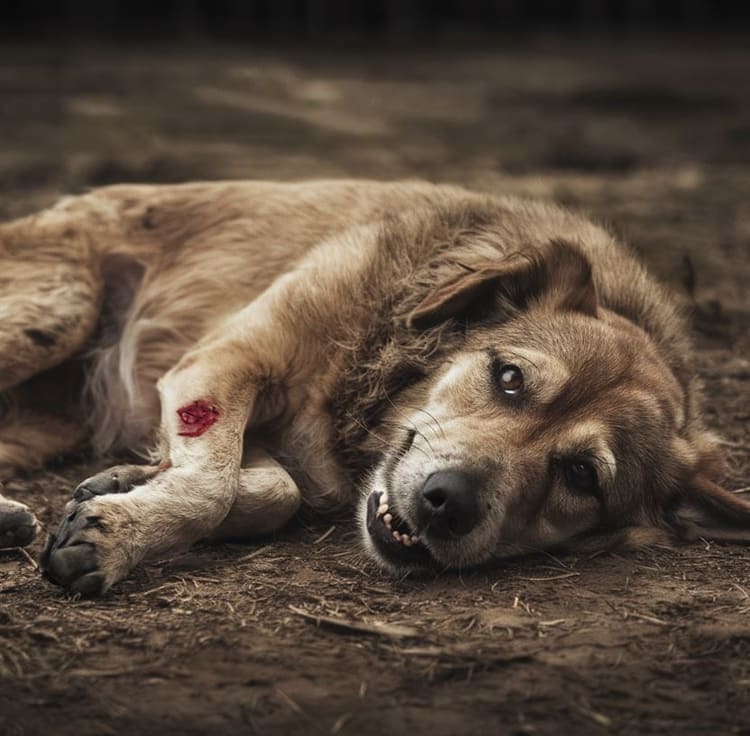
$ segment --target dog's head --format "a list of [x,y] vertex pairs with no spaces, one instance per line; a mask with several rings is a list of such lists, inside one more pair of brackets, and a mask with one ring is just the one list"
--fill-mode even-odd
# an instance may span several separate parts
[[469,314],[483,313],[467,330],[465,342],[426,378],[397,397],[381,426],[390,446],[369,479],[360,510],[365,543],[376,559],[396,573],[422,567],[459,568],[522,552],[558,547],[575,541],[644,537],[643,530],[662,530],[664,537],[750,539],[750,508],[717,485],[723,464],[715,441],[700,428],[691,393],[691,381],[652,336],[631,321],[602,306],[597,296],[590,262],[576,247],[557,241],[546,248],[478,266],[437,286],[408,316],[410,327],[419,331],[451,318],[468,324]]

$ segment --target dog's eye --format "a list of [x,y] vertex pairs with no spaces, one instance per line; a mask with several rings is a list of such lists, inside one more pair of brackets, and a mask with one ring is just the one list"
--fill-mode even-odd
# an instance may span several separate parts
[[594,493],[598,492],[598,479],[596,471],[592,465],[585,460],[577,458],[571,458],[563,462],[563,471],[566,479],[569,484],[578,490],[590,493]]
[[497,361],[493,368],[494,375],[497,386],[503,393],[509,396],[516,396],[522,391],[524,384],[523,374],[520,368],[516,365]]

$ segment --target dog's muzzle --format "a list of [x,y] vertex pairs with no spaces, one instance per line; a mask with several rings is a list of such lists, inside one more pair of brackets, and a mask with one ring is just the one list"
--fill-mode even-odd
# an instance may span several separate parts
[[428,550],[421,542],[415,531],[391,509],[386,492],[373,491],[367,499],[366,526],[370,539],[380,555],[386,560],[396,565],[423,566],[431,562],[431,556]]
[[429,547],[445,542],[456,541],[469,534],[479,522],[479,509],[476,498],[474,478],[460,470],[445,470],[433,473],[428,477],[419,491],[416,518],[418,529],[412,528],[409,523],[399,516],[385,491],[373,491],[367,499],[366,527],[370,538],[378,553],[387,561],[399,566],[424,567],[434,560]]

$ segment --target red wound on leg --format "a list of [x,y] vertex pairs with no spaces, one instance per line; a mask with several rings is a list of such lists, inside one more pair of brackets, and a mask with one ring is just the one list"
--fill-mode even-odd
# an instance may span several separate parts
[[179,436],[194,437],[199,436],[206,432],[219,418],[219,409],[214,405],[204,401],[197,401],[177,410],[177,412],[182,424],[182,431],[178,432]]

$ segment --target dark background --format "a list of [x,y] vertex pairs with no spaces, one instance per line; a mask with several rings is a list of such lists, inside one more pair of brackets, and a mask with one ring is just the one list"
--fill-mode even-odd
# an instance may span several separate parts
[[96,33],[115,37],[196,34],[225,38],[310,38],[341,35],[404,38],[424,38],[436,33],[552,30],[583,31],[594,29],[627,32],[650,30],[704,31],[708,29],[735,29],[750,19],[750,5],[729,0],[672,0],[656,2],[645,0],[464,0],[366,0],[358,3],[344,0],[178,0],[156,3],[143,0],[6,0],[0,7],[0,24],[5,35],[17,34],[55,36],[60,33]]
[[[671,287],[693,318],[696,369],[706,386],[706,424],[719,435],[727,457],[727,489],[750,493],[750,59],[746,9],[727,2],[416,2],[141,2],[0,0],[0,221],[46,208],[64,195],[119,182],[172,183],[204,179],[423,178],[490,192],[551,200],[584,212],[636,248],[652,271]],[[203,547],[174,559],[145,564],[101,601],[72,601],[42,579],[33,563],[45,534],[29,551],[0,552],[0,735],[305,735],[554,736],[749,734],[750,724],[750,553],[746,546],[709,543],[590,557],[537,555],[496,568],[420,580],[389,579],[363,559],[353,521],[322,519],[269,540]],[[2,493],[28,504],[48,530],[55,527],[76,484],[115,461],[82,457],[6,483]],[[337,624],[316,627],[321,615]]]

